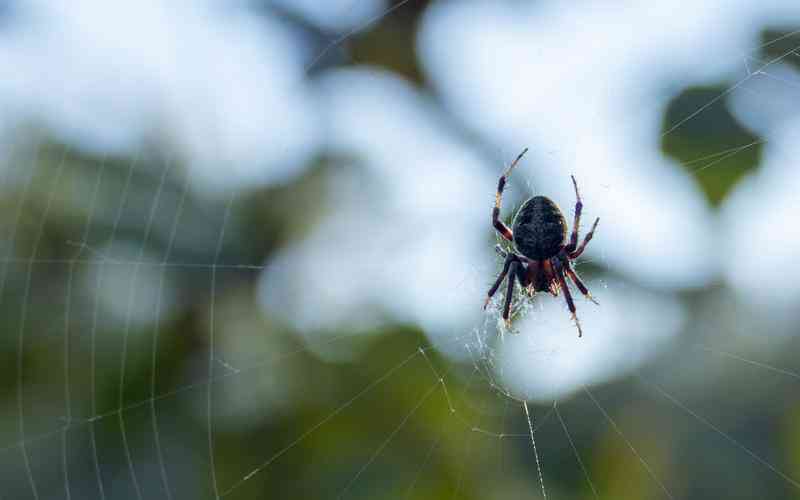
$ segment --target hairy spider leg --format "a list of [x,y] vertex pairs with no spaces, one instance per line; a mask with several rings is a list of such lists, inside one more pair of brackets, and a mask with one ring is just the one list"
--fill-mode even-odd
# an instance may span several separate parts
[[506,324],[506,326],[510,328],[510,319],[509,319],[515,281],[514,277],[517,272],[517,269],[521,262],[513,260],[509,272],[511,273],[508,280],[504,307],[502,316]]
[[581,214],[583,205],[575,178],[571,175],[572,182],[575,190],[576,202],[574,212],[574,221],[569,243],[566,247],[567,253],[572,252],[576,249],[578,240]]
[[596,299],[595,300],[588,289],[572,268],[570,263],[568,259],[564,259],[564,263],[565,271],[567,275],[585,297],[597,305],[599,305]]
[[591,229],[585,236],[580,246],[576,250],[571,252],[567,249],[569,259],[574,259],[578,257],[582,254],[590,240],[592,239],[594,232],[599,222],[599,216],[594,222]]
[[[493,296],[497,291],[509,271],[512,262],[516,261],[516,255],[507,252],[503,268],[501,272],[492,286],[488,292],[486,300],[483,307],[485,310],[491,300]],[[513,273],[512,277],[510,281],[513,281]]]
[[565,279],[563,266],[559,258],[556,257],[552,259],[554,266],[557,279],[564,294],[565,300],[575,322],[580,337],[582,337],[582,330],[576,314],[576,308],[572,296]]
[[525,153],[527,152],[528,148],[525,148],[509,166],[502,175],[499,180],[495,198],[495,204],[492,213],[492,223],[494,228],[500,233],[502,237],[509,241],[513,241],[513,234],[510,228],[499,218],[500,214],[500,209],[502,200],[502,196],[508,177],[513,169]]
[[529,259],[527,267],[524,273],[525,280],[525,284],[522,285],[530,297],[534,296],[537,290],[537,287],[540,277],[541,262]]
[[547,288],[544,289],[556,298],[559,293],[560,286],[557,279],[556,274],[553,268],[553,265],[550,259],[542,261],[541,266],[541,270],[544,274],[544,281],[547,285]]
[[528,262],[527,265],[524,261],[520,260],[516,270],[516,277],[518,281],[520,286],[523,290],[529,297],[533,297],[534,292],[532,283],[528,280],[528,268],[536,264],[534,263]]

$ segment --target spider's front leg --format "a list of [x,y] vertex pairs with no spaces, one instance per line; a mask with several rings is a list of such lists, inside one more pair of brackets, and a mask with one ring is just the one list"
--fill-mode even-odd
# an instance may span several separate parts
[[553,296],[557,297],[559,293],[560,285],[557,278],[552,259],[541,261],[540,277],[536,288],[548,292]]
[[541,265],[539,261],[528,259],[525,267],[521,266],[518,270],[518,275],[520,284],[525,290],[528,296],[532,298],[535,295],[536,291],[542,289],[537,287],[538,282],[539,284],[541,274],[540,269],[541,269]]
[[492,213],[492,223],[494,228],[500,233],[502,237],[509,241],[513,241],[513,234],[511,230],[500,218],[500,211],[502,200],[502,196],[508,177],[513,169],[522,157],[527,151],[526,147],[511,164],[499,179],[495,199],[495,204]]

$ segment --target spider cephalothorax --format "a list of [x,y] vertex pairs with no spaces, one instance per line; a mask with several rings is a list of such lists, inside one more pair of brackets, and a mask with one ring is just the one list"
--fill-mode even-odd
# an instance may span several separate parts
[[570,261],[580,256],[591,239],[598,223],[598,218],[579,246],[578,237],[582,205],[576,181],[572,176],[576,200],[573,228],[568,242],[566,219],[558,206],[546,196],[536,196],[525,201],[517,213],[512,224],[513,230],[508,228],[499,217],[502,195],[508,176],[527,150],[526,147],[499,179],[492,216],[493,225],[503,238],[514,244],[513,250],[507,252],[498,245],[497,249],[505,259],[502,271],[489,291],[484,308],[508,275],[508,280],[502,317],[508,326],[515,279],[532,296],[538,291],[547,291],[556,297],[561,290],[581,337],[582,331],[576,315],[576,309],[566,280],[567,276],[586,298],[596,303],[588,290],[572,268]]

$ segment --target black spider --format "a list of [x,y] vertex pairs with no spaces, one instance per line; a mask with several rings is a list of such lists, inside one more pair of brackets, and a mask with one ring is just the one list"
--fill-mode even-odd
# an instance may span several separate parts
[[597,304],[584,284],[572,269],[570,261],[580,256],[591,239],[598,223],[599,217],[578,247],[578,235],[582,206],[575,177],[571,176],[575,190],[576,200],[573,229],[567,244],[567,225],[564,215],[556,204],[546,196],[535,196],[526,200],[518,211],[513,222],[513,232],[499,218],[502,195],[508,176],[527,150],[526,147],[499,179],[492,219],[493,226],[503,238],[514,243],[514,248],[507,253],[499,244],[496,249],[505,259],[502,271],[488,293],[484,308],[487,306],[505,278],[509,275],[502,317],[508,327],[515,278],[531,297],[538,291],[547,291],[556,297],[561,289],[581,337],[582,333],[576,314],[576,309],[564,275],[569,278],[586,298]]

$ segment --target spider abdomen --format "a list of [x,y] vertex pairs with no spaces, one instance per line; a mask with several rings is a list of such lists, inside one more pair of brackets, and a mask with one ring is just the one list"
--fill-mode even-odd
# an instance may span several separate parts
[[516,214],[513,224],[513,240],[518,251],[527,257],[536,260],[543,260],[555,256],[561,249],[565,243],[567,232],[567,225],[562,212],[554,202],[545,196],[535,196],[526,201]]

